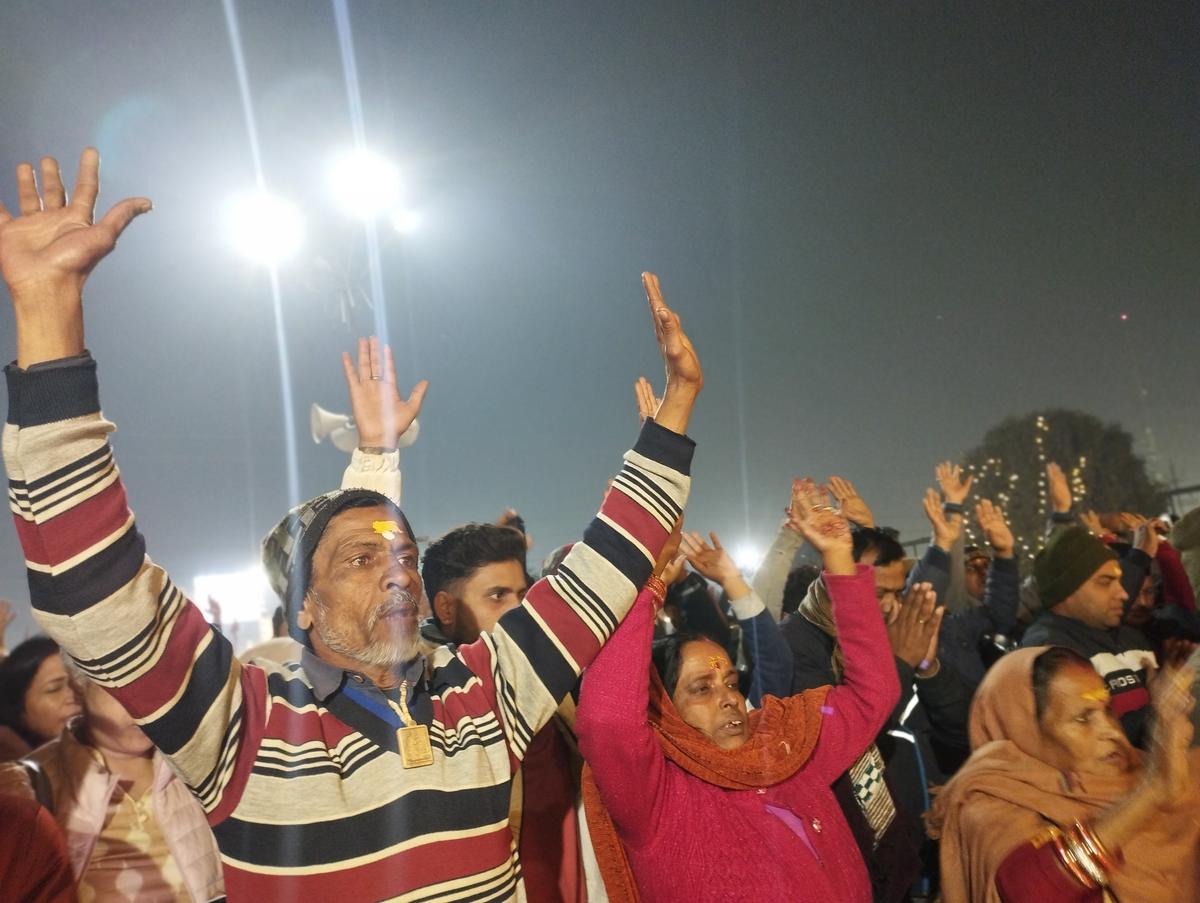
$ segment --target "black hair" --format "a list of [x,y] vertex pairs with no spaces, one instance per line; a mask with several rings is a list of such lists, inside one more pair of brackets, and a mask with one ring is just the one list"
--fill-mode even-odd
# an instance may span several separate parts
[[272,636],[280,636],[285,624],[285,617],[282,605],[277,605],[272,614]]
[[790,614],[796,612],[812,584],[820,574],[820,569],[816,564],[806,563],[798,566],[790,571],[786,580],[783,593],[782,610],[783,614]]
[[524,535],[514,528],[489,524],[472,523],[455,528],[430,544],[425,551],[421,571],[427,599],[431,605],[438,592],[445,590],[454,582],[471,577],[479,568],[492,563],[515,561],[525,568],[526,545]]
[[875,566],[888,565],[905,558],[905,550],[896,538],[895,531],[885,528],[856,527],[852,530],[853,558],[857,563],[869,550],[875,550],[876,554],[874,562]]
[[43,662],[50,657],[59,654],[59,645],[51,638],[39,635],[25,640],[14,648],[9,656],[0,663],[0,724],[10,728],[32,747],[40,746],[47,739],[31,733],[26,725],[24,717],[25,696]]
[[710,638],[698,632],[685,631],[673,634],[653,642],[651,649],[652,661],[669,696],[673,697],[679,678],[682,665],[684,647],[691,642],[715,642]]
[[1052,646],[1037,656],[1033,661],[1032,674],[1032,687],[1034,696],[1036,719],[1040,721],[1049,703],[1049,688],[1054,677],[1069,665],[1080,666],[1090,671],[1094,670],[1090,661],[1075,650],[1061,646]]

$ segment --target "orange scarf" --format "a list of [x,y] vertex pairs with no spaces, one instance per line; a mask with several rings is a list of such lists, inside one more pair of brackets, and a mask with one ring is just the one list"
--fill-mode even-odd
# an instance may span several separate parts
[[[765,697],[761,708],[749,713],[750,738],[741,747],[725,751],[680,718],[655,668],[651,665],[648,719],[658,736],[664,755],[697,780],[727,789],[740,790],[772,786],[790,778],[809,760],[819,737],[821,722],[820,710],[829,688],[824,686],[785,698]],[[624,847],[592,776],[590,766],[584,765],[582,784],[585,812],[593,846],[611,903],[637,903],[639,895]]]

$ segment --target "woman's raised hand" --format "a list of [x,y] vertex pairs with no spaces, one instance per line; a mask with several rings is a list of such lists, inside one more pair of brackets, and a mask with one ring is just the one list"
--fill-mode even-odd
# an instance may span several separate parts
[[815,484],[811,479],[794,480],[792,502],[789,508],[789,526],[801,533],[808,542],[822,555],[826,570],[833,574],[852,574],[856,572],[853,556],[853,548],[849,522],[831,503],[832,499],[828,490]]

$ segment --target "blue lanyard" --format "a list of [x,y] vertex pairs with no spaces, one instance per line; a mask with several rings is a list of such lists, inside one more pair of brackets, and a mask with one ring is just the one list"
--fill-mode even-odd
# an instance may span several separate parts
[[381,703],[366,692],[347,684],[343,690],[346,695],[362,708],[370,712],[394,728],[398,728],[406,726],[402,717],[394,710],[385,703]]

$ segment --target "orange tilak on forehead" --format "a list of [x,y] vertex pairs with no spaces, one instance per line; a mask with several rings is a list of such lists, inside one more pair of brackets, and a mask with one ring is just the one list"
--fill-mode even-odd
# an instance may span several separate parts
[[1110,698],[1109,691],[1105,688],[1096,688],[1080,694],[1081,698],[1087,701],[1094,701],[1103,703],[1107,703]]
[[717,671],[722,670],[723,660],[718,656],[708,656],[707,661],[710,670]]

